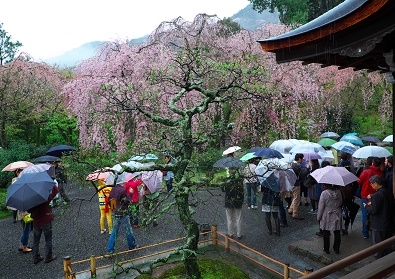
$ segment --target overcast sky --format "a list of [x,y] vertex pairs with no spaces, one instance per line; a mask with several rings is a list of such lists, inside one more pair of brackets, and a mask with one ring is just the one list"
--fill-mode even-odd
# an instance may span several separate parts
[[70,0],[66,1],[48,0],[6,0],[1,2],[0,21],[3,25],[3,29],[11,36],[13,42],[18,41],[23,44],[21,51],[27,52],[36,60],[55,57],[89,42],[96,41],[121,40],[138,38],[150,33],[163,21],[170,20],[180,16],[189,21],[193,20],[198,13],[216,14],[219,18],[230,17],[251,3],[247,0],[114,0],[110,1],[98,0]]

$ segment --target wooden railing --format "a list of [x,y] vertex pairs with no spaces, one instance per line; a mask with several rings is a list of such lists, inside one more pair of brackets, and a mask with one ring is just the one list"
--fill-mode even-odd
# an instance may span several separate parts
[[[200,246],[211,242],[212,245],[223,245],[226,251],[232,251],[240,255],[271,272],[281,276],[285,279],[289,279],[292,272],[293,274],[301,276],[306,275],[312,272],[312,270],[308,270],[300,271],[292,267],[287,263],[282,263],[248,247],[222,233],[217,231],[217,226],[213,225],[210,230],[204,230],[200,233],[201,239],[199,243]],[[97,268],[97,261],[111,257],[115,255],[106,255],[102,256],[92,256],[88,259],[72,262],[70,256],[64,257],[63,261],[64,265],[64,279],[75,279],[77,274],[90,273],[92,278],[97,277],[97,270],[111,267],[114,264],[103,265]],[[184,240],[186,238],[178,238],[176,239],[142,247],[132,250],[124,251],[116,253],[115,256],[124,255],[161,246],[170,244]],[[172,252],[174,248],[169,249],[142,256],[122,261],[117,263],[118,267],[125,264],[151,258]],[[90,264],[90,270],[82,270],[74,273],[72,268],[80,264]],[[264,264],[265,261],[269,263]]]

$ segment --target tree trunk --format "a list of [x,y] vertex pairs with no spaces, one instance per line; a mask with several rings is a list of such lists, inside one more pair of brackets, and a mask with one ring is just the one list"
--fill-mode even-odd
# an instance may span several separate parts
[[[183,255],[183,261],[186,272],[186,278],[201,279],[201,275],[197,261],[197,257],[196,252],[198,248],[199,232],[198,224],[192,217],[191,213],[189,209],[189,190],[180,191],[176,197],[176,201],[179,213],[180,218],[186,233],[186,243],[182,251]],[[185,187],[184,189],[190,189]]]

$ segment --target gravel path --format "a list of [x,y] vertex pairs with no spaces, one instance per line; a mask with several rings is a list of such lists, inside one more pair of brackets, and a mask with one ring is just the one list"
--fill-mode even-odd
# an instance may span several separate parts
[[[63,278],[63,266],[62,259],[66,256],[71,256],[72,262],[79,260],[87,259],[92,255],[98,256],[106,254],[106,246],[109,234],[100,234],[99,221],[99,213],[97,196],[93,196],[94,190],[86,186],[71,186],[66,190],[72,201],[71,205],[54,208],[55,220],[53,224],[53,252],[59,258],[50,264],[41,263],[34,265],[31,253],[25,254],[17,250],[22,230],[20,223],[13,223],[11,218],[0,220],[0,235],[2,235],[0,259],[2,265],[0,278]],[[243,212],[243,218],[244,236],[241,242],[254,249],[282,262],[288,262],[294,267],[302,270],[306,267],[317,269],[322,266],[292,253],[288,250],[288,244],[306,237],[306,230],[310,231],[317,229],[316,215],[308,214],[309,207],[300,207],[305,220],[289,220],[289,227],[283,228],[280,237],[268,235],[264,220],[264,214],[258,209],[249,210],[244,205]],[[226,233],[226,222],[224,206],[224,197],[219,190],[205,190],[199,191],[190,200],[200,200],[200,205],[196,210],[195,219],[200,223],[218,224],[218,231]],[[172,211],[161,218],[157,227],[143,227],[134,230],[136,239],[140,247],[176,238],[183,237],[182,227],[176,212]],[[117,243],[119,251],[127,249],[124,231],[120,229],[121,233]],[[101,260],[97,265],[111,264],[114,258]],[[40,245],[41,254],[44,254],[44,242],[42,237]],[[32,246],[33,235],[30,233],[29,246]],[[79,269],[89,269],[88,264]]]

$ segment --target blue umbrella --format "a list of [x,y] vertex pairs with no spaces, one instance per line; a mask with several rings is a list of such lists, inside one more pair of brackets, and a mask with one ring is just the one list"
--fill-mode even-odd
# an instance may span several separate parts
[[359,137],[350,135],[345,135],[341,138],[340,138],[339,142],[342,141],[348,142],[358,146],[364,146],[363,142],[362,141]]
[[276,150],[269,148],[262,148],[264,147],[257,149],[253,152],[257,157],[268,158],[278,158],[280,159],[285,157],[281,154],[281,153]]
[[36,172],[34,173],[26,173],[20,176],[15,182],[11,184],[7,190],[7,194],[6,205],[10,207],[15,208],[22,211],[26,211],[34,207],[47,201],[49,196],[52,191],[53,187],[56,185],[54,180],[49,176],[47,172]]

